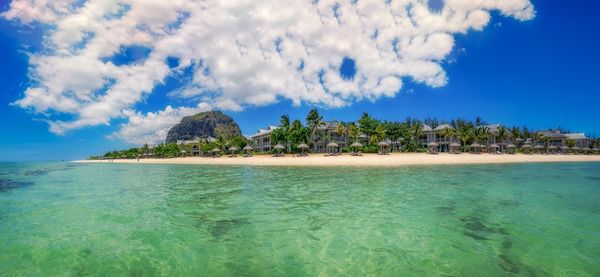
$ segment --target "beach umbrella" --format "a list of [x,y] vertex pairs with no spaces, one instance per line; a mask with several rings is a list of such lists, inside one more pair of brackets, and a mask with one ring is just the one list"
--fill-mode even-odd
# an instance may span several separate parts
[[284,146],[280,144],[276,144],[273,148],[277,150],[282,150],[286,148]]
[[428,150],[429,148],[429,153],[437,153],[438,151],[439,144],[435,142],[430,142],[427,144]]
[[219,148],[215,148],[210,151],[216,153],[217,153],[221,151]]
[[246,151],[252,151],[255,149],[251,146],[249,145],[245,145],[247,146],[243,147],[243,150]]
[[455,143],[451,143],[449,146],[451,150],[451,152],[457,153],[458,151],[455,150],[458,149],[461,147],[461,144],[454,142]]
[[499,148],[499,145],[497,144],[493,144],[488,147],[490,148],[494,148],[495,149]]
[[234,146],[232,146],[228,148],[228,151],[232,153],[233,155],[237,150],[238,152],[238,148]]
[[359,147],[363,147],[363,146],[362,144],[358,142],[355,142],[351,144],[350,147],[354,147],[358,148]]
[[328,143],[327,146],[328,147],[335,148],[339,147],[339,144],[338,144],[334,142],[330,142],[332,143]]
[[518,147],[514,144],[509,144],[505,147],[510,148],[515,148]]
[[577,146],[576,146],[571,149],[573,150],[581,150],[581,148]]
[[535,149],[542,149],[546,148],[542,145],[539,144],[535,146]]
[[306,149],[310,148],[309,147],[306,143],[302,143],[298,145],[297,148],[302,150],[300,151],[303,153],[304,153]]
[[526,144],[521,147],[525,149],[529,149],[533,148],[533,146],[529,144]]
[[475,149],[476,149],[476,152],[479,152],[481,147],[481,145],[475,142],[471,144],[470,147],[472,150]]
[[378,145],[380,148],[380,150],[381,154],[385,154],[386,153],[385,148],[387,148],[389,145],[390,144],[384,141],[382,141],[378,143]]
[[337,149],[339,146],[338,144],[334,142],[331,142],[326,145],[327,148],[333,150],[330,152],[334,152],[333,149]]

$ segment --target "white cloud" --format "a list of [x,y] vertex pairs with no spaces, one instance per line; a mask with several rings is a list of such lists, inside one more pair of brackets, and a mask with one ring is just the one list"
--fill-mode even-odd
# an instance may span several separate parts
[[[31,85],[16,105],[47,115],[54,113],[74,116],[72,121],[50,121],[51,131],[59,134],[82,127],[109,123],[113,118],[125,118],[129,120],[114,137],[137,141],[134,137],[150,138],[127,129],[146,123],[142,118],[161,118],[195,111],[197,107],[172,109],[144,115],[131,110],[171,74],[176,74],[186,67],[192,67],[193,77],[174,96],[206,102],[216,109],[240,110],[249,105],[269,105],[284,97],[296,104],[307,103],[335,107],[348,105],[355,101],[394,96],[402,87],[404,77],[434,87],[444,86],[448,80],[442,64],[454,46],[453,34],[482,29],[490,22],[490,11],[495,10],[519,20],[529,20],[536,15],[530,0],[445,0],[442,10],[430,11],[427,0],[356,1],[244,0],[233,1],[159,0],[89,0],[83,3],[79,0],[14,0],[3,17],[27,23],[39,22],[48,26],[45,39],[49,49],[31,54],[30,67]],[[139,45],[152,50],[146,59],[132,64],[114,65],[108,58],[131,45]],[[357,75],[350,80],[339,77],[340,64],[344,57],[355,59]],[[166,62],[167,57],[180,58],[179,68],[169,68]]]

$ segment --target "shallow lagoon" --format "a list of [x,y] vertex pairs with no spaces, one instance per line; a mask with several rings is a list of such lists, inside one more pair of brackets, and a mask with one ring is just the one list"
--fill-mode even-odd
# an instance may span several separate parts
[[489,276],[508,275],[537,276],[600,276],[600,163],[576,163],[376,168],[227,167],[184,165],[67,164],[3,163],[0,167],[0,272],[9,275],[205,275],[332,276],[336,275],[431,276]]

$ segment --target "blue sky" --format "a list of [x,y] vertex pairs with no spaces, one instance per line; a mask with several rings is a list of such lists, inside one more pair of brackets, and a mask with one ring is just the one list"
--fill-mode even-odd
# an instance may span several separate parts
[[[567,4],[556,1],[532,1],[536,14],[532,20],[519,21],[493,10],[491,20],[482,31],[470,31],[465,34],[455,34],[452,51],[440,62],[448,81],[440,87],[414,82],[408,77],[402,77],[404,85],[393,97],[379,96],[372,100],[354,100],[342,107],[326,103],[310,103],[304,100],[298,107],[292,99],[280,95],[271,103],[256,105],[244,103],[241,109],[235,108],[225,111],[239,123],[244,134],[253,134],[258,128],[277,123],[281,114],[288,114],[293,118],[303,119],[310,108],[318,107],[325,118],[352,121],[365,111],[380,119],[401,120],[408,116],[417,118],[434,117],[442,119],[483,117],[486,121],[542,129],[560,126],[592,135],[600,135],[600,117],[597,112],[600,97],[598,84],[600,53],[597,49],[600,42],[598,10],[600,3],[585,1],[574,1]],[[129,121],[126,116],[117,116],[110,119],[109,124],[97,124],[71,129],[61,134],[50,131],[48,121],[68,121],[81,115],[50,110],[43,112],[13,104],[24,97],[25,91],[33,85],[28,54],[46,51],[43,37],[49,27],[45,24],[29,23],[1,18],[0,23],[0,112],[0,160],[65,160],[81,158],[132,145],[125,139],[111,136]],[[180,73],[168,76],[163,84],[158,84],[141,100],[132,105],[136,111],[142,114],[164,110],[167,105],[174,107],[193,106],[199,102],[198,97],[176,97],[193,77],[193,72],[186,72],[185,67]],[[117,54],[104,59],[118,65],[133,63],[148,56],[151,51],[143,47],[125,47]],[[354,58],[340,64],[342,78],[351,78],[354,73]],[[176,68],[180,61],[175,58],[168,58],[168,68]],[[9,11],[9,4],[2,2],[0,11]]]

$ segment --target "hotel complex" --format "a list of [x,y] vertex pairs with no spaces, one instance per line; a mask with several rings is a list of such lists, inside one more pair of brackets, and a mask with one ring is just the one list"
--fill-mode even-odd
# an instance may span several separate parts
[[[476,142],[478,148],[487,148],[496,149],[522,147],[535,149],[562,150],[567,150],[566,141],[570,139],[575,142],[574,149],[589,149],[591,146],[591,139],[586,137],[584,133],[568,133],[564,134],[557,130],[545,131],[537,132],[545,139],[538,141],[532,138],[524,139],[519,138],[513,139],[509,132],[503,141],[498,137],[501,124],[481,125],[476,128],[487,128],[490,136],[485,140]],[[451,152],[453,147],[460,147],[460,141],[457,135],[445,136],[446,129],[454,130],[453,126],[446,124],[442,124],[434,128],[422,123],[422,131],[420,136],[417,141],[425,148],[438,152]],[[314,152],[328,152],[328,144],[333,143],[339,145],[339,149],[346,147],[353,143],[349,137],[347,127],[345,132],[340,136],[337,131],[339,122],[334,121],[329,121],[319,127],[316,133],[310,137],[311,150]],[[258,132],[250,137],[255,151],[262,152],[267,152],[272,151],[271,134],[278,126],[268,126],[267,128],[258,130]],[[388,139],[383,142],[395,149],[402,149],[404,140],[402,138],[397,141],[391,141]],[[366,135],[359,135],[357,140],[362,143],[366,143],[368,139]]]

